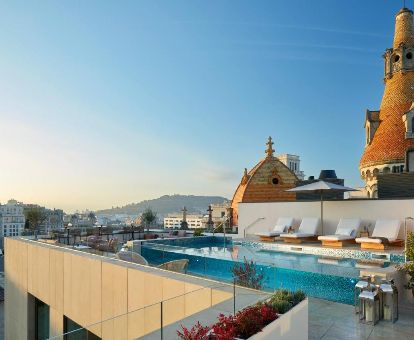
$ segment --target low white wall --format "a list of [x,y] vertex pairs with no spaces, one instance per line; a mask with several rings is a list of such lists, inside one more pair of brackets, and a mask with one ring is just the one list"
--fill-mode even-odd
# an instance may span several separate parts
[[306,299],[297,305],[288,312],[282,315],[277,319],[263,329],[262,332],[258,333],[249,339],[256,340],[271,340],[275,339],[282,340],[291,340],[293,339],[297,340],[308,339],[308,299]]
[[[324,234],[333,234],[335,231],[340,218],[362,218],[362,226],[368,226],[371,233],[377,219],[400,219],[402,223],[399,236],[400,238],[404,238],[404,230],[403,225],[405,217],[414,215],[414,199],[409,199],[405,200],[358,200],[324,201]],[[320,217],[320,201],[294,201],[292,202],[250,203],[239,203],[238,208],[238,218],[239,224],[238,228],[239,236],[243,237],[244,233],[244,229],[258,219],[264,217],[247,229],[246,234],[253,234],[259,231],[266,231],[272,229],[279,217],[295,217],[294,226],[298,226],[302,218],[307,217]],[[414,231],[414,225],[413,221],[408,221],[409,230]]]

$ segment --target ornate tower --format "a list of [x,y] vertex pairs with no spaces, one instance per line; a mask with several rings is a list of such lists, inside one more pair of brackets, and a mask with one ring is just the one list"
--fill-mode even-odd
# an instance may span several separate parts
[[366,141],[365,149],[360,161],[360,171],[362,179],[367,183],[365,187],[369,197],[377,198],[377,175],[383,173],[410,171],[414,171],[414,55],[413,11],[403,7],[396,15],[396,21],[393,47],[386,50],[384,56],[384,79],[385,87],[380,109],[375,111],[367,110],[365,119]]

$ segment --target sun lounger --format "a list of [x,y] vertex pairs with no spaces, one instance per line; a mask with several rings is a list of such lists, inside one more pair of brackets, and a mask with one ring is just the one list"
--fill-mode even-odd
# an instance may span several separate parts
[[347,244],[351,244],[355,243],[355,239],[356,233],[360,226],[361,220],[359,219],[341,219],[337,227],[336,231],[334,235],[329,235],[319,236],[317,240],[322,241],[323,246],[339,247],[343,247],[343,245]]
[[287,217],[280,217],[282,218],[278,218],[277,222],[272,231],[262,232],[255,233],[256,236],[259,236],[261,241],[274,241],[275,237],[277,237],[281,234],[287,231],[290,226],[292,226],[293,222],[293,218]]
[[374,249],[383,250],[391,246],[402,246],[404,241],[398,239],[398,237],[400,226],[400,221],[396,219],[391,219],[387,220],[377,220],[371,237],[366,237],[358,238],[354,241],[361,244],[361,249]]
[[298,230],[296,233],[284,233],[279,236],[287,243],[301,243],[304,241],[317,241],[317,233],[320,223],[320,218],[303,218]]

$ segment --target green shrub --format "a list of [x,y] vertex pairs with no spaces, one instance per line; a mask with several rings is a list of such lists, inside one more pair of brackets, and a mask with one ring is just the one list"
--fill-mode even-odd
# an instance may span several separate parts
[[200,228],[196,228],[195,230],[194,228],[193,236],[197,237],[199,236],[203,236],[203,233],[204,229]]
[[283,314],[290,310],[292,307],[291,303],[289,301],[283,300],[273,300],[275,301],[271,301],[271,305],[275,310],[279,314]]
[[296,305],[302,301],[306,298],[306,294],[301,290],[299,290],[293,293],[293,304]]
[[281,314],[285,313],[293,307],[299,303],[307,297],[303,291],[299,290],[293,293],[287,290],[279,290],[274,292],[270,299],[270,304]]
[[413,232],[409,232],[407,236],[406,252],[405,253],[407,261],[407,262],[401,264],[397,266],[397,269],[403,272],[408,275],[408,280],[406,284],[403,285],[407,289],[411,289],[412,291],[413,297],[414,295],[414,234]]

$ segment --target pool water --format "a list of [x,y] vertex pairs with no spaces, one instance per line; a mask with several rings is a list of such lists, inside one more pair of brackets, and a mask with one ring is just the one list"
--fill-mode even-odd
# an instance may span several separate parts
[[154,242],[144,242],[141,248],[141,253],[153,266],[172,260],[189,259],[188,273],[228,282],[233,282],[232,268],[243,263],[244,259],[255,261],[257,271],[264,274],[263,288],[270,291],[282,288],[292,290],[300,289],[310,296],[353,305],[354,299],[354,287],[359,275],[359,269],[355,267],[356,261],[351,259],[329,259],[313,255],[301,254],[286,252],[262,250],[240,245],[229,240],[224,243],[223,237],[206,237],[189,239],[161,240]]

